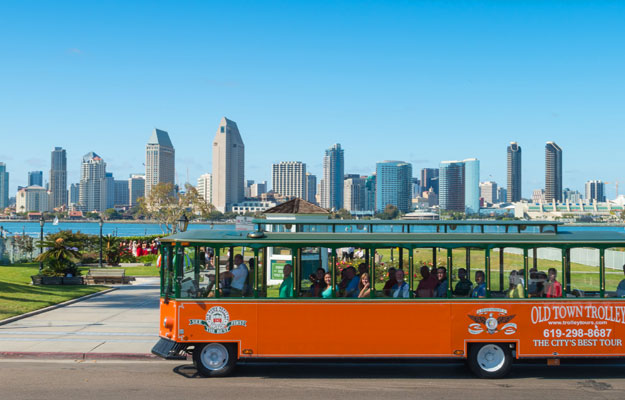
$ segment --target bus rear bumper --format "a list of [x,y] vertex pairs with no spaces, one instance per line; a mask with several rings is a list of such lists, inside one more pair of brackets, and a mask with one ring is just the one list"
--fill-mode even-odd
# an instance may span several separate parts
[[180,343],[164,338],[160,338],[158,342],[154,346],[150,352],[155,355],[168,360],[186,360],[187,356],[185,351],[188,345],[186,344]]

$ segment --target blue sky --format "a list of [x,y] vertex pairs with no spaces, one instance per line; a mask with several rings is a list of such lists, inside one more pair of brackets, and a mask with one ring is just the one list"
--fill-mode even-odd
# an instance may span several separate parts
[[[10,175],[12,196],[17,185],[25,185],[28,170],[49,170],[50,152],[55,145],[67,148],[69,182],[79,182],[80,157],[91,150],[101,155],[117,179],[143,170],[145,144],[155,126],[168,131],[175,146],[178,180],[195,182],[198,176],[211,170],[211,143],[222,115],[237,122],[246,146],[246,179],[270,180],[271,163],[290,160],[306,161],[309,171],[320,175],[323,151],[338,141],[345,150],[346,173],[372,173],[378,160],[393,159],[413,162],[413,171],[436,166],[443,160],[477,157],[481,162],[481,179],[506,184],[506,144],[516,140],[523,148],[523,196],[544,185],[544,143],[553,139],[563,148],[564,186],[582,190],[586,179],[620,180],[625,193],[625,176],[622,155],[625,145],[625,2],[613,1],[433,1],[289,2],[236,1],[218,2],[64,2],[4,1],[0,6],[0,161],[6,162]],[[608,186],[608,196],[614,196],[614,185]]]

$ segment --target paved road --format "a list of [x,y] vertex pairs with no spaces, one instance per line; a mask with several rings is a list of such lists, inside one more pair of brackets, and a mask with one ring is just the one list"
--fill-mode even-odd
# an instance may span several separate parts
[[120,285],[117,290],[76,303],[0,326],[0,352],[36,352],[98,353],[123,353],[144,354],[149,352],[158,339],[159,303],[159,278],[138,278],[134,285]]
[[3,400],[28,399],[66,400],[91,398],[104,399],[211,399],[252,398],[256,400],[354,398],[359,400],[420,398],[435,399],[567,399],[621,399],[625,397],[625,365],[548,367],[541,365],[524,365],[516,367],[510,377],[504,380],[479,380],[470,375],[462,364],[406,364],[400,365],[378,364],[251,364],[240,366],[234,376],[226,378],[200,378],[191,363],[181,362],[149,361],[145,362],[89,361],[30,361],[0,360],[0,396]]

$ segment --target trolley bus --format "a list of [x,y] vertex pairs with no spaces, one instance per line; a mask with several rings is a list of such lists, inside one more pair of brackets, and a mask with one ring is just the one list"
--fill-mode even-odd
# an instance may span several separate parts
[[[161,239],[161,288],[159,341],[151,352],[164,358],[180,359],[191,353],[198,372],[205,376],[223,376],[231,373],[240,359],[393,358],[464,359],[477,377],[500,378],[508,373],[514,360],[534,358],[556,366],[564,358],[625,357],[625,302],[617,296],[617,286],[624,277],[622,266],[615,267],[612,258],[619,260],[625,246],[625,234],[614,232],[561,232],[555,224],[500,223],[485,227],[483,223],[428,221],[432,232],[419,232],[418,223],[385,221],[389,229],[362,226],[362,221],[319,222],[257,221],[257,232],[190,230]],[[366,297],[347,297],[341,287],[351,267],[367,272],[371,285]],[[418,290],[424,270],[444,270],[447,279],[439,281],[438,297],[423,296]],[[384,290],[391,269],[402,270],[408,289],[406,297],[394,297]],[[231,268],[247,269],[246,291],[228,290],[228,278],[233,276]],[[312,295],[313,275],[321,269],[327,276],[329,296]],[[474,288],[481,287],[482,291],[458,294],[459,275],[467,276]],[[233,265],[237,253],[243,254],[245,266]],[[279,282],[293,276],[286,294]],[[556,281],[562,290],[547,292]]]

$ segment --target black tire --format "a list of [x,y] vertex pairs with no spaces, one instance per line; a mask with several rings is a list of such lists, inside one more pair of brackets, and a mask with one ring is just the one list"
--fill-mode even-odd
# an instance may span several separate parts
[[475,343],[470,346],[467,363],[471,371],[479,378],[494,379],[502,378],[508,374],[512,366],[512,354],[508,343]]
[[237,348],[236,344],[230,343],[209,343],[207,344],[200,344],[196,345],[193,351],[193,361],[197,370],[202,376],[209,377],[222,377],[231,374],[235,369],[237,361]]

